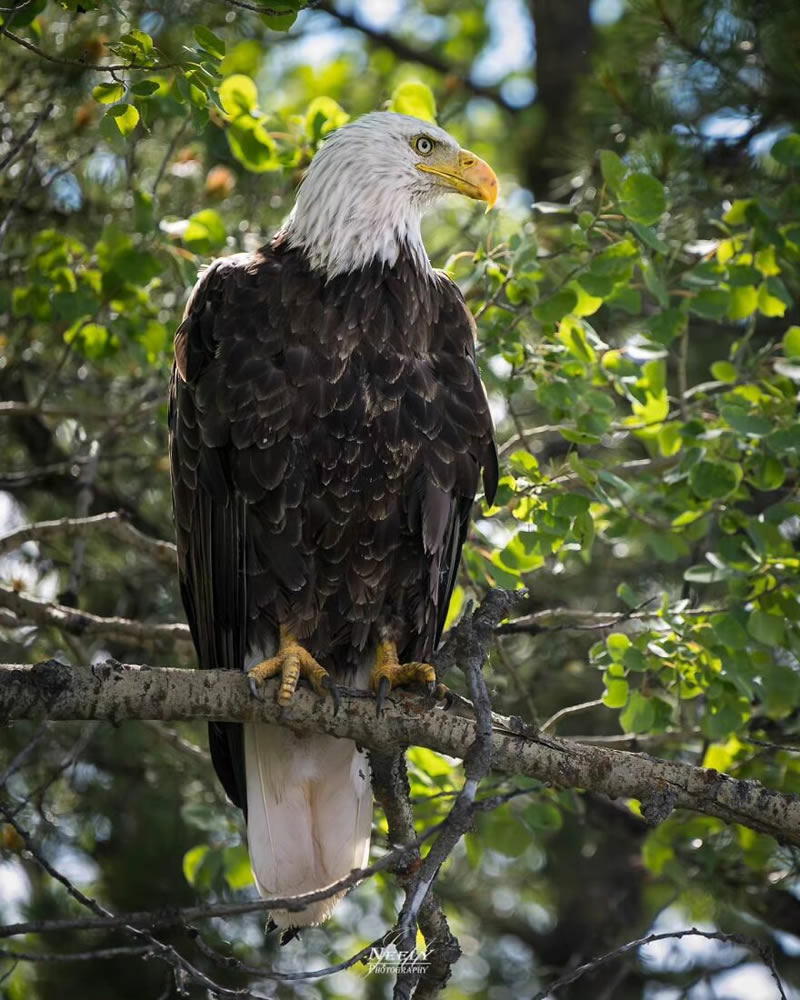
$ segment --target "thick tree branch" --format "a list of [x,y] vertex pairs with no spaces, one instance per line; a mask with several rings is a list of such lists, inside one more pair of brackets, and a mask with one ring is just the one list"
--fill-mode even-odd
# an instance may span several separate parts
[[[371,749],[390,752],[409,745],[419,745],[463,759],[476,738],[476,723],[466,716],[431,707],[427,699],[404,692],[392,694],[381,718],[376,718],[372,695],[343,689],[341,710],[335,715],[331,700],[320,699],[307,690],[298,690],[290,706],[280,709],[269,686],[265,702],[252,699],[245,674],[109,664],[91,668],[73,668],[51,660],[38,665],[0,665],[0,719],[66,720],[103,719],[118,721],[126,719],[265,721],[280,722],[298,732],[323,732],[354,740]],[[711,769],[550,737],[543,739],[517,719],[492,716],[491,765],[494,771],[532,777],[557,786],[587,789],[613,797],[634,798],[642,802],[644,816],[654,823],[664,819],[673,807],[687,808],[770,834],[783,843],[800,846],[800,801],[750,780],[737,780]]]

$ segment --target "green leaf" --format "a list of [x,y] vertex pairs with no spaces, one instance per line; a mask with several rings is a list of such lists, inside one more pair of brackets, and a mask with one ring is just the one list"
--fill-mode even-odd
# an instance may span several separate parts
[[112,104],[122,99],[125,93],[125,88],[124,84],[116,82],[105,82],[97,85],[93,88],[92,93],[93,98],[100,103],[105,104]]
[[731,288],[729,298],[728,315],[731,320],[740,320],[751,316],[756,310],[759,304],[759,294],[754,286],[736,286]]
[[650,730],[655,719],[655,707],[651,699],[637,691],[632,691],[627,706],[620,716],[620,722],[625,732],[634,733],[643,733]]
[[272,0],[264,0],[264,6],[271,12],[262,16],[263,21],[271,30],[285,32],[291,28],[297,17],[298,3],[285,0],[276,2]]
[[786,477],[786,471],[784,465],[775,457],[762,452],[754,456],[754,463],[748,471],[747,479],[760,491],[770,491],[778,489],[783,485]]
[[782,298],[775,294],[775,290],[771,283],[777,279],[769,279],[760,285],[758,292],[758,309],[761,314],[768,317],[781,317],[786,313],[787,304]]
[[120,103],[112,106],[106,113],[106,116],[113,119],[122,136],[126,136],[134,130],[140,119],[139,112],[135,106],[124,103]]
[[787,309],[794,305],[794,301],[780,278],[768,278],[758,290],[758,310],[765,316],[783,316]]
[[573,518],[587,512],[591,502],[589,498],[578,493],[569,492],[555,497],[550,502],[551,508],[555,516]]
[[577,304],[577,297],[574,291],[565,289],[535,306],[533,312],[536,318],[543,324],[547,325],[559,323]]
[[193,29],[194,36],[201,48],[206,52],[217,59],[222,59],[225,55],[226,49],[225,42],[215,34],[203,25],[195,25]]
[[615,287],[614,291],[606,300],[606,304],[613,308],[620,309],[634,316],[639,316],[642,311],[642,298],[640,290],[626,285],[622,284]]
[[767,711],[770,716],[779,718],[788,715],[795,710],[800,699],[800,673],[787,664],[772,661],[761,668],[761,681],[764,691]]
[[202,863],[211,848],[206,844],[200,844],[190,849],[183,857],[183,872],[186,879],[190,885],[194,886],[196,877]]
[[666,203],[663,185],[659,180],[650,174],[642,173],[633,173],[626,177],[620,187],[620,205],[624,214],[633,221],[647,225],[652,225],[658,222],[666,209]]
[[145,98],[150,97],[161,89],[162,85],[160,81],[155,79],[144,79],[132,85],[130,89],[132,94],[138,97]]
[[147,55],[153,51],[153,41],[150,35],[137,29],[132,29],[131,31],[121,36],[119,41],[124,44],[139,49],[142,54]]
[[737,615],[732,613],[722,615],[714,616],[711,620],[713,631],[723,644],[737,650],[744,650],[748,644],[748,636],[744,626]]
[[754,285],[762,280],[762,274],[758,269],[750,265],[736,264],[728,267],[728,281],[731,286],[740,287]]
[[793,325],[785,332],[782,343],[784,353],[787,357],[794,358],[800,358],[800,326]]
[[712,319],[721,319],[728,313],[730,301],[730,291],[722,289],[705,289],[693,296],[689,301],[689,307],[691,311],[702,317]]
[[596,353],[589,343],[585,331],[581,325],[568,315],[560,322],[556,337],[569,351],[573,356],[579,360],[590,364],[596,362]]
[[711,374],[717,380],[729,384],[734,384],[738,378],[738,373],[736,367],[728,361],[721,360],[714,362],[711,366]]
[[613,659],[617,660],[621,660],[625,653],[631,647],[631,640],[625,633],[612,633],[607,637],[606,644]]
[[227,234],[223,220],[214,209],[203,209],[190,217],[188,226],[183,236],[184,243],[192,250],[197,253],[208,253],[219,249],[224,246]]
[[637,236],[644,244],[660,253],[667,253],[669,249],[668,245],[658,235],[653,229],[640,223],[633,222],[631,227]]
[[730,225],[740,225],[746,223],[752,215],[755,208],[755,199],[737,199],[732,203],[731,207],[723,216],[723,221]]
[[548,802],[538,802],[528,806],[522,814],[527,825],[533,830],[547,832],[554,832],[559,830],[563,823],[561,811],[553,804]]
[[590,264],[590,270],[592,274],[602,277],[609,277],[618,282],[629,280],[633,273],[634,266],[640,255],[636,246],[630,239],[625,239],[609,247],[595,255]]
[[629,685],[627,680],[620,678],[608,677],[606,680],[606,688],[602,696],[603,705],[611,709],[621,709],[626,705],[629,695]]
[[268,132],[256,119],[241,114],[229,124],[226,134],[231,152],[250,172],[258,173],[281,168],[277,158],[275,144]]
[[771,156],[778,162],[789,167],[800,166],[800,135],[793,133],[782,138],[775,143],[771,150]]
[[244,115],[248,115],[257,108],[258,98],[257,86],[251,78],[242,74],[235,74],[224,79],[218,90],[220,101],[224,110],[234,118]]
[[220,66],[220,72],[226,77],[235,74],[244,74],[251,77],[256,76],[264,51],[258,41],[251,38],[237,43],[226,55]]
[[720,408],[720,415],[733,429],[746,436],[763,437],[770,433],[773,428],[772,423],[764,417],[754,414],[750,414],[745,407],[732,404],[722,404]]
[[651,338],[656,342],[665,346],[669,346],[675,338],[685,330],[687,325],[687,315],[683,310],[676,308],[669,308],[648,318],[646,328]]
[[622,184],[626,169],[620,157],[614,152],[610,150],[601,150],[599,156],[601,173],[606,184],[610,190],[616,193]]
[[603,304],[603,297],[594,296],[587,292],[581,283],[577,281],[572,281],[567,286],[568,289],[574,292],[577,298],[577,302],[572,311],[576,316],[580,317],[593,315]]
[[765,443],[771,450],[777,454],[781,454],[785,452],[796,452],[800,451],[800,423],[795,423],[789,427],[774,431],[765,439]]
[[305,120],[305,129],[307,137],[315,143],[328,134],[348,121],[350,116],[336,101],[329,97],[321,96],[314,99],[308,107]]
[[418,81],[406,81],[398,86],[393,92],[389,104],[389,110],[398,113],[409,115],[427,121],[436,123],[436,104],[433,92],[427,85]]
[[735,463],[721,461],[717,462],[704,460],[695,464],[690,471],[689,480],[692,489],[699,498],[712,500],[723,499],[735,491],[742,479],[742,471],[741,466]]
[[134,284],[143,286],[148,284],[152,279],[162,271],[162,265],[154,254],[148,251],[136,249],[132,247],[127,247],[112,256],[112,266],[114,271],[128,281]]
[[783,617],[767,613],[759,609],[755,609],[750,615],[747,625],[747,630],[751,636],[760,642],[773,647],[779,647],[783,644],[785,635],[785,626]]
[[224,878],[232,890],[237,890],[247,888],[253,884],[253,878],[248,851],[245,845],[240,844],[235,846],[224,848],[222,854]]

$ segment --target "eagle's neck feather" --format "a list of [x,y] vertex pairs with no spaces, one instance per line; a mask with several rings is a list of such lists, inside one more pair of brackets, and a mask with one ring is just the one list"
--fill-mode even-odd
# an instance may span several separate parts
[[324,272],[327,278],[361,269],[375,263],[394,267],[402,255],[410,255],[416,268],[424,274],[433,272],[423,244],[420,225],[424,202],[412,183],[416,178],[399,176],[396,164],[387,164],[384,169],[370,162],[368,166],[362,160],[371,150],[359,151],[354,142],[338,147],[329,140],[322,152],[315,158],[299,190],[294,208],[279,236],[286,245],[303,249],[312,269]]

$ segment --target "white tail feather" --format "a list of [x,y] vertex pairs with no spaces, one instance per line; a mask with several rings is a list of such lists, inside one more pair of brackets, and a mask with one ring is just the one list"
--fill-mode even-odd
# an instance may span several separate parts
[[[288,729],[273,725],[257,723],[244,725],[249,851],[254,876],[261,895],[294,895],[319,889],[346,876],[353,868],[366,866],[370,844],[372,804],[368,761],[352,741],[324,735],[297,736]],[[276,910],[270,915],[279,927],[312,925],[325,921],[344,892],[297,911]]]

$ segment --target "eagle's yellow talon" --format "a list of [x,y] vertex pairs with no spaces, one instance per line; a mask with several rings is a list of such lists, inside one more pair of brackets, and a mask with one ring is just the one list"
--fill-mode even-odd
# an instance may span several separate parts
[[248,673],[252,690],[256,691],[258,686],[274,676],[281,675],[281,682],[277,698],[278,703],[282,706],[288,705],[294,694],[300,677],[304,676],[318,695],[323,696],[333,689],[332,683],[327,672],[287,629],[281,626],[279,652],[273,657],[263,661],[252,668]]
[[435,669],[430,663],[414,661],[403,664],[399,663],[395,642],[391,640],[382,640],[378,646],[375,666],[371,674],[369,683],[370,689],[377,695],[377,712],[381,711],[386,695],[389,691],[398,686],[413,683],[420,683],[426,686],[429,691],[435,691],[436,683]]

